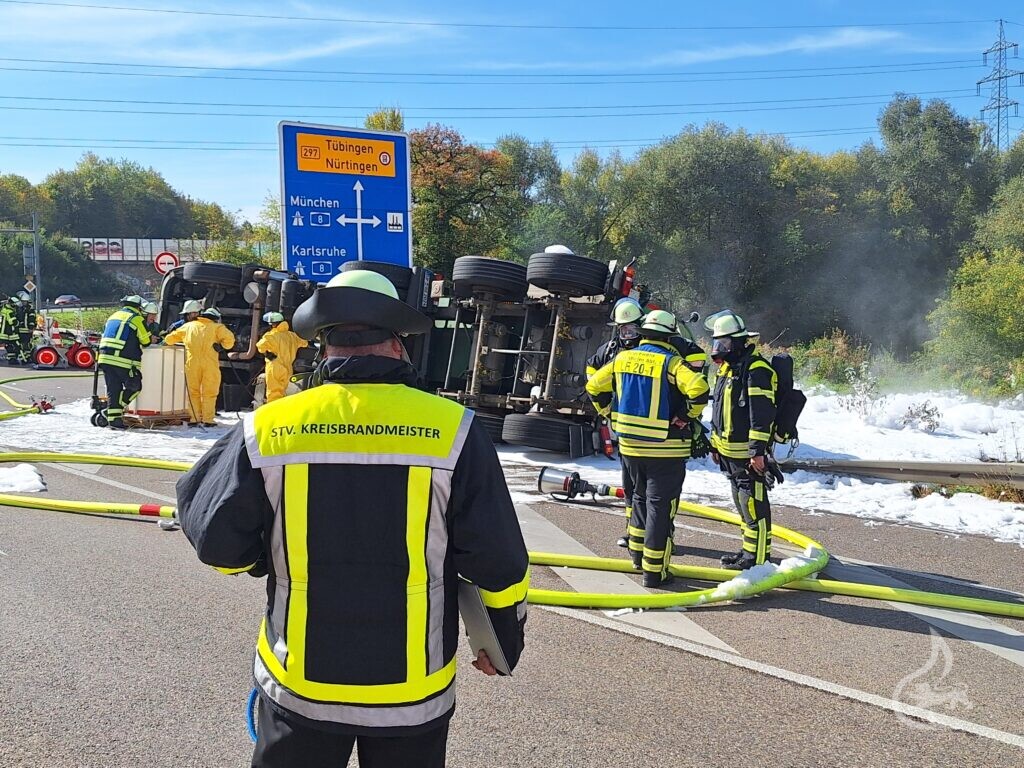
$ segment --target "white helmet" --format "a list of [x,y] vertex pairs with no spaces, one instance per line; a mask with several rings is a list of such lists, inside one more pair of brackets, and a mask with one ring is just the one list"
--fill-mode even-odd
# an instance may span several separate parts
[[557,244],[552,244],[544,248],[544,253],[570,255],[575,255],[573,251],[565,245]]
[[208,308],[200,312],[200,317],[204,317],[219,322],[222,318],[221,313],[215,308]]
[[614,306],[610,317],[614,325],[620,325],[638,322],[642,318],[644,313],[639,302],[632,298],[625,297],[618,300]]
[[757,332],[752,332],[747,330],[743,319],[731,310],[726,309],[705,318],[705,326],[712,334],[712,338],[735,337],[755,337],[761,335]]
[[671,335],[677,333],[677,321],[675,315],[665,310],[653,310],[646,315],[641,326],[641,332],[646,331],[661,334]]
[[31,303],[31,298],[30,294],[24,291],[17,292],[17,298],[24,303]]
[[155,302],[149,301],[143,304],[141,308],[144,314],[158,314],[159,310],[158,306]]
[[191,299],[186,301],[179,314],[183,315],[193,313],[198,313],[202,311],[202,302],[196,299]]
[[133,306],[141,308],[142,304],[144,303],[144,299],[138,295],[128,295],[121,298],[122,304]]

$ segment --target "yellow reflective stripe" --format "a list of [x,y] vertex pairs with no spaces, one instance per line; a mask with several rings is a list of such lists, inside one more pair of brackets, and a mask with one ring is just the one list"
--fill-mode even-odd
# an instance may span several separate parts
[[764,501],[764,487],[763,483],[755,481],[753,485],[753,494],[756,501]]
[[494,592],[480,589],[480,593],[484,603],[488,607],[497,609],[510,607],[522,602],[526,599],[530,581],[530,572],[528,567],[522,580],[500,591]]
[[612,417],[612,427],[620,436],[620,443],[625,435],[636,437],[649,437],[655,440],[663,440],[667,434],[667,426],[659,429],[655,428],[643,427],[625,424],[618,420],[613,412]]
[[308,500],[308,464],[303,464],[285,465],[284,492],[284,518],[290,588],[286,626],[286,636],[288,651],[285,665],[289,678],[300,680],[305,679],[305,660],[304,655],[307,613],[308,559],[307,522]]
[[755,387],[748,387],[748,394],[751,396],[756,396],[758,395],[768,397],[774,404],[775,400],[775,394],[774,390]]
[[702,365],[707,359],[707,354],[703,353],[696,353],[690,354],[685,357],[685,360],[690,363],[700,362]]
[[645,529],[641,528],[637,528],[632,526],[628,526],[627,531],[629,535],[639,537],[643,537],[645,534]]
[[712,446],[716,452],[729,458],[750,458],[749,442],[730,442],[717,435],[712,435]]
[[724,428],[724,434],[732,436],[732,383],[731,379],[725,385],[723,396],[723,404],[722,408]]
[[407,627],[406,632],[407,644],[406,653],[407,669],[406,678],[409,683],[416,683],[426,678],[427,670],[427,657],[426,648],[428,600],[428,578],[425,553],[427,517],[430,505],[431,483],[431,468],[409,467],[407,489],[406,538],[409,566],[407,581]]
[[661,560],[664,555],[664,551],[655,550],[644,547],[643,552],[644,557],[650,560]]
[[[258,650],[261,660],[273,676],[293,693],[318,702],[358,704],[400,704],[421,701],[447,688],[455,677],[456,661],[454,657],[446,666],[414,683],[401,682],[376,685],[354,685],[323,683],[305,680],[290,668],[286,671],[274,655],[267,639],[266,622],[264,618],[258,641]],[[297,596],[294,590],[291,594],[292,601]]]
[[659,427],[664,428],[669,424],[669,420],[639,416],[617,412],[615,415],[616,419],[621,423],[644,427]]
[[[214,569],[223,574],[228,575],[234,575],[250,571],[257,563],[252,563],[250,565],[238,568],[230,568],[214,566]],[[108,408],[108,413],[112,412]]]
[[663,379],[659,374],[657,377],[653,378],[651,396],[649,405],[648,418],[653,422],[659,421],[659,408]]
[[752,440],[768,441],[770,437],[769,433],[754,430],[750,429],[748,433],[749,439]]

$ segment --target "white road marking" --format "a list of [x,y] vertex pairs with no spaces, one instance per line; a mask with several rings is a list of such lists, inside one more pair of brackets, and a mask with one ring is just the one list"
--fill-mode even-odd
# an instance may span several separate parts
[[112,487],[138,494],[145,499],[159,500],[172,505],[176,504],[176,498],[159,494],[147,489],[140,488],[94,474],[77,466],[71,466],[64,464],[46,463],[45,466]]
[[[1024,634],[987,617],[974,613],[885,601],[895,609],[913,616],[952,635],[968,641],[982,649],[990,652],[1024,668]],[[916,589],[912,585],[865,566],[854,567],[832,560],[825,570],[827,577],[845,581],[852,581],[902,589]]]
[[[617,616],[614,620],[672,635],[735,654],[736,650],[680,612],[676,611],[647,611]],[[517,504],[516,509],[528,550],[578,555],[595,556],[592,552],[527,505]],[[622,594],[649,594],[649,592],[624,574],[565,568],[552,568],[554,572],[577,592],[613,593]]]
[[644,639],[727,664],[862,703],[959,731],[968,733],[1019,748],[1024,748],[1024,736],[1010,733],[979,724],[946,715],[800,673],[793,672],[678,638],[658,634],[642,628],[630,626],[603,616],[560,607],[538,606],[543,610]]

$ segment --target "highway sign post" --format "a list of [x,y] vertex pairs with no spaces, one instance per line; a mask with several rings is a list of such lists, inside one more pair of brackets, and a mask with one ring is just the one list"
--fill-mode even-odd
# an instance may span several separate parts
[[179,265],[178,257],[174,254],[165,250],[154,257],[154,265],[155,269],[160,275],[164,275]]
[[282,267],[304,278],[326,283],[339,272],[345,262],[356,260],[378,261],[408,266],[412,264],[411,203],[411,173],[408,136],[402,133],[284,122],[278,124],[281,165]]

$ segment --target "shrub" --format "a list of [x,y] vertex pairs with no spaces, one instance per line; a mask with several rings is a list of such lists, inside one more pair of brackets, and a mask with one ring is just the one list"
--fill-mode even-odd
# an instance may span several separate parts
[[834,329],[827,335],[815,339],[804,349],[793,351],[794,364],[801,377],[814,381],[840,387],[851,384],[847,373],[849,369],[860,370],[869,360],[869,348],[862,344],[842,330]]

